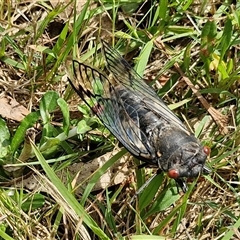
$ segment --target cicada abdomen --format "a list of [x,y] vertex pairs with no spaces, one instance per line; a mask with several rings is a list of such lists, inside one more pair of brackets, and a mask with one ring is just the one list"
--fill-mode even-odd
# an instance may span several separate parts
[[[170,178],[174,178],[185,191],[186,189],[182,178],[187,177],[196,177],[204,172],[208,172],[205,162],[211,150],[207,147],[203,147],[195,136],[187,130],[187,129],[177,116],[168,108],[151,87],[147,85],[144,81],[121,56],[119,53],[112,48],[104,41],[102,41],[102,47],[108,71],[112,74],[111,79],[98,70],[77,61],[73,60],[73,67],[75,78],[74,82],[69,80],[71,85],[83,101],[87,104],[103,123],[131,154],[143,161],[148,165],[157,167],[161,170],[167,172]],[[88,104],[90,99],[93,104]]]

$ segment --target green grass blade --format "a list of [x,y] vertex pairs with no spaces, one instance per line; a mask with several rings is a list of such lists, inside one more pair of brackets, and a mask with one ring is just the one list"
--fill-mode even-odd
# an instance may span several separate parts
[[34,143],[31,143],[34,152],[42,167],[50,180],[67,203],[83,221],[92,231],[102,239],[109,239],[97,224],[85,210],[84,208],[76,199],[66,188],[60,180],[56,175],[55,173],[47,163],[46,161],[39,150]]

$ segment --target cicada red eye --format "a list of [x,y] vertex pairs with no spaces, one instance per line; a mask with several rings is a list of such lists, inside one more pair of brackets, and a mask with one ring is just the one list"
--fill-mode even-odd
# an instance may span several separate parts
[[171,178],[175,179],[179,177],[179,173],[178,170],[174,169],[170,169],[168,172],[168,176]]
[[203,150],[206,155],[210,155],[211,151],[210,147],[206,146],[205,147],[204,145]]

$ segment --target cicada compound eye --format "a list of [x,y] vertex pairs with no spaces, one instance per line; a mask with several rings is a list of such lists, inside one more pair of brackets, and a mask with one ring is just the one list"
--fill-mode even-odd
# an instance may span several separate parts
[[179,173],[178,170],[174,169],[170,169],[168,172],[168,176],[171,178],[176,179],[179,177]]
[[211,151],[210,147],[206,146],[203,147],[203,152],[207,155],[209,156],[211,152]]

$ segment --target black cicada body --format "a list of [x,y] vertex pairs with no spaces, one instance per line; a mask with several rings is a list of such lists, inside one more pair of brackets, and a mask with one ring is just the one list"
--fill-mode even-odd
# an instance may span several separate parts
[[[161,170],[167,172],[169,177],[174,178],[185,191],[186,189],[185,185],[180,178],[187,177],[196,177],[202,173],[207,173],[208,169],[205,166],[205,162],[210,150],[208,147],[203,147],[195,137],[188,131],[184,125],[163,102],[151,87],[147,85],[144,81],[121,56],[104,41],[102,42],[103,53],[107,64],[107,68],[111,75],[107,77],[99,71],[82,63],[74,60],[73,65],[75,83],[69,80],[71,85],[81,98],[92,110],[99,118],[103,123],[131,154],[143,161],[148,165],[157,167]],[[92,107],[91,105],[87,99],[92,100]]]

